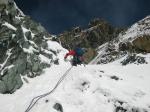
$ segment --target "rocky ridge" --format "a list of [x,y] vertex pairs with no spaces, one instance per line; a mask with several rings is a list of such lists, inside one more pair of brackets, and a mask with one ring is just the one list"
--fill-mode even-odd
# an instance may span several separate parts
[[150,53],[150,16],[147,16],[147,17],[139,21],[133,25],[129,28],[128,27],[127,31],[122,31],[118,36],[118,37],[109,42],[106,43],[99,47],[97,50],[99,53],[99,55],[90,63],[104,64],[115,61],[117,59],[119,59],[125,57],[121,62],[124,65],[131,63],[141,64],[146,63],[147,63],[145,59],[144,54]]
[[[49,67],[53,64],[58,64],[57,55],[58,51],[50,48],[49,46],[48,48],[48,41],[51,40],[52,36],[38,23],[34,21],[28,16],[24,15],[19,8],[18,8],[13,0],[1,0],[0,3],[0,58],[0,93],[13,93],[23,85],[22,77],[25,76],[32,78],[37,76],[41,74],[44,68]],[[47,61],[43,61],[43,58],[49,60]]]
[[114,27],[104,20],[102,19],[97,18],[89,22],[88,28],[82,29],[84,28],[78,27],[76,27],[69,31],[66,31],[59,35],[58,37],[60,37],[58,41],[61,41],[63,47],[67,48],[68,49],[72,49],[76,46],[80,45],[81,47],[89,49],[88,50],[88,51],[85,55],[85,59],[88,64],[97,54],[97,53],[96,49],[101,45],[116,38],[121,31],[125,29],[121,28],[118,28]]

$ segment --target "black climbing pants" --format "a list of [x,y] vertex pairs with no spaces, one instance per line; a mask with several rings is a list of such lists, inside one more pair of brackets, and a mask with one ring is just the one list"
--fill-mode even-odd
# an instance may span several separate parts
[[77,66],[79,63],[79,65],[83,63],[82,62],[80,59],[80,56],[74,56],[72,61],[72,65],[75,66]]

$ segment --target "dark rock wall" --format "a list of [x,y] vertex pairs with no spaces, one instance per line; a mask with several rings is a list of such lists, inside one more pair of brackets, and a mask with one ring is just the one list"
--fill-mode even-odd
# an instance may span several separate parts
[[[41,74],[44,68],[49,67],[50,67],[53,62],[55,61],[53,57],[53,56],[57,54],[53,52],[48,49],[47,40],[44,38],[51,38],[51,35],[38,23],[32,20],[29,16],[25,16],[17,7],[15,3],[13,1],[9,1],[6,3],[1,3],[0,6],[0,58],[0,93],[12,93],[14,92],[21,87],[23,83],[21,77],[22,76],[26,75],[31,78],[35,77]],[[40,57],[41,54],[50,60],[49,62],[43,62]],[[50,52],[46,52],[46,50],[48,51]]]

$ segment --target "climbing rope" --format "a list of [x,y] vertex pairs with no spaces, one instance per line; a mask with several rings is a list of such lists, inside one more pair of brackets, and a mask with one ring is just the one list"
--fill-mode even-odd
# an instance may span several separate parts
[[29,105],[25,111],[25,112],[29,112],[39,100],[49,95],[55,91],[56,89],[61,83],[65,78],[69,72],[72,68],[74,66],[71,66],[64,74],[58,81],[55,86],[52,90],[44,94],[34,97],[31,101]]

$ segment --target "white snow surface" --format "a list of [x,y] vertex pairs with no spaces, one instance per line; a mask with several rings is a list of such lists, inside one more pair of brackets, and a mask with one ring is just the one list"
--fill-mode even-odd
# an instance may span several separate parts
[[7,22],[6,22],[3,24],[1,25],[4,26],[8,27],[8,28],[13,30],[16,31],[17,30],[16,27],[15,27],[9,23]]
[[31,35],[33,39],[35,35],[30,29],[28,29],[23,26],[22,25],[22,30],[24,34],[24,37],[26,41],[28,40],[25,35],[26,32],[31,32]]
[[107,46],[109,44],[107,43],[104,44],[98,47],[100,48],[97,49],[98,55],[88,64],[96,64],[104,54]]
[[8,60],[12,54],[12,52],[11,54],[12,49],[8,49],[7,54],[6,52],[7,56],[7,57],[5,61],[1,64],[0,65],[0,70],[4,69],[3,68],[6,64]]
[[124,33],[126,34],[120,34],[119,37],[121,42],[131,41],[131,42],[137,38],[144,35],[150,35],[150,26],[149,28],[150,24],[150,16],[148,16],[146,17],[133,25]]
[[[140,65],[130,64],[126,66],[122,66],[119,62],[121,61],[119,60],[112,63],[104,65],[95,65],[79,66],[73,67],[61,84],[58,87],[53,94],[51,94],[38,101],[34,107],[29,112],[57,112],[53,107],[56,102],[62,104],[64,112],[114,112],[114,105],[120,105],[116,102],[119,101],[126,102],[123,106],[128,108],[135,107],[141,109],[145,109],[149,112],[150,110],[150,86],[149,88],[150,82],[150,64],[142,64]],[[50,91],[61,77],[71,66],[69,62],[64,62],[63,57],[66,52],[65,50],[58,55],[60,61],[60,65],[53,65],[49,68],[45,69],[42,75],[32,79],[25,77],[21,77],[27,79],[29,83],[24,81],[23,87],[22,87],[13,94],[5,94],[7,95],[0,94],[0,112],[24,112],[28,106],[32,98]],[[150,62],[150,54],[145,56],[148,62]],[[115,76],[119,78],[119,80],[112,79],[111,76]],[[45,101],[48,100],[48,102]],[[57,47],[59,46],[54,46]]]
[[56,51],[56,49],[58,53],[59,52],[63,50],[66,51],[58,42],[52,41],[47,41],[48,47],[49,50]]
[[23,48],[23,51],[26,53],[33,54],[34,52],[38,52],[38,50],[37,50],[31,46],[27,49],[28,48]]

